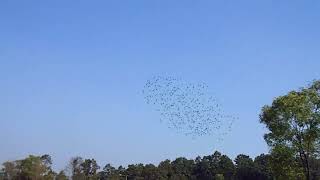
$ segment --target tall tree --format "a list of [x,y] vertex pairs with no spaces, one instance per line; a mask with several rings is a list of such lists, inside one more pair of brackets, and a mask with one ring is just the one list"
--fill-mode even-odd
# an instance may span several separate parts
[[272,177],[271,163],[271,159],[270,155],[262,154],[258,156],[254,159],[254,166],[256,175],[256,179],[259,180],[270,180],[274,179]]
[[211,171],[210,162],[210,156],[204,156],[203,158],[199,157],[198,156],[195,160],[195,165],[194,170],[193,170],[196,177],[196,179],[209,180],[211,180],[213,177],[213,175]]
[[100,169],[100,168],[97,163],[96,160],[92,159],[85,159],[80,165],[81,173],[84,174],[86,180],[94,180],[98,179],[97,170]]
[[35,180],[42,179],[53,179],[55,175],[51,168],[51,162],[52,164],[51,158],[49,155],[37,156],[30,155],[30,156],[24,159],[18,161],[18,165],[20,177],[27,177],[27,179],[37,179]]
[[152,164],[146,164],[144,167],[143,171],[142,172],[142,177],[145,179],[152,180],[156,180],[160,179],[161,175],[160,177],[160,173],[156,166],[155,166]]
[[318,147],[320,140],[320,81],[316,81],[308,87],[295,91],[291,91],[286,95],[276,98],[270,107],[269,105],[263,107],[260,117],[260,122],[266,125],[269,131],[265,136],[265,139],[268,145],[273,149],[276,147],[285,147],[290,149],[294,152],[293,155],[298,157],[303,168],[306,179],[310,180],[311,178],[310,158],[318,155]]
[[126,171],[126,174],[128,178],[128,180],[131,180],[144,179],[142,176],[143,168],[144,170],[144,165],[140,163],[141,164],[136,164],[128,165],[128,167]]
[[18,180],[22,179],[41,180],[52,180],[54,179],[56,174],[55,174],[51,168],[51,162],[52,164],[51,158],[49,155],[37,156],[31,155],[26,158],[21,160],[17,160],[12,162],[7,162],[3,163],[4,169],[3,167],[5,178],[5,179],[12,180],[18,179]]
[[65,173],[64,171],[60,171],[56,176],[56,180],[68,180],[68,178]]
[[234,177],[235,171],[235,167],[232,161],[228,156],[224,155],[222,155],[219,162],[219,171],[223,176],[225,180],[232,180]]
[[12,162],[9,161],[5,162],[4,161],[3,166],[4,178],[9,180],[13,180],[13,179],[17,178],[19,171],[17,168],[16,162]]
[[270,161],[272,173],[274,178],[279,179],[304,179],[303,171],[296,158],[295,157],[295,152],[290,148],[286,146],[282,145],[277,145],[272,148],[270,157]]
[[176,158],[171,164],[173,169],[174,175],[172,178],[173,179],[187,180],[191,179],[195,179],[195,177],[193,173],[194,165],[195,165],[193,160],[189,160],[183,157],[178,157],[180,158]]
[[254,163],[252,159],[249,156],[241,154],[237,156],[235,160],[236,166],[236,176],[238,180],[256,180],[254,167]]
[[83,180],[85,179],[85,175],[82,173],[81,164],[83,163],[83,159],[80,157],[74,157],[70,160],[68,168],[71,172],[71,179],[74,180]]
[[173,171],[170,160],[166,159],[168,160],[165,160],[159,163],[158,167],[160,175],[160,179],[171,179],[172,175],[173,175]]
[[310,161],[310,166],[312,167],[311,170],[312,168],[311,177],[312,179],[319,180],[320,178],[320,159],[318,158],[319,159],[315,158],[312,158]]
[[106,164],[101,172],[99,172],[99,176],[101,180],[112,179],[110,178],[116,174],[116,168],[114,167],[110,164]]

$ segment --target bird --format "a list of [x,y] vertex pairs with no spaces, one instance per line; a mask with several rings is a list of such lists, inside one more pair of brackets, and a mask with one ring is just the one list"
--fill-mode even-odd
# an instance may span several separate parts
[[[143,88],[142,93],[147,104],[155,106],[155,110],[159,112],[162,117],[160,121],[165,121],[170,126],[169,128],[193,137],[207,135],[215,131],[224,131],[224,127],[228,127],[230,130],[234,120],[233,116],[224,115],[221,105],[212,95],[207,93],[209,86],[204,83],[194,83],[184,82],[181,78],[161,76],[156,76],[147,81]],[[223,135],[226,133],[219,133]],[[232,123],[228,122],[232,121]]]

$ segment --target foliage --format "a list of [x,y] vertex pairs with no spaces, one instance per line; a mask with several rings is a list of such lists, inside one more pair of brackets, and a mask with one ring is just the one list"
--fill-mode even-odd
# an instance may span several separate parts
[[41,180],[46,180],[53,179],[55,175],[55,174],[51,168],[52,160],[51,162],[51,158],[49,155],[37,156],[31,155],[24,159],[11,162],[10,161],[3,163],[3,168],[5,179],[25,179],[30,180],[28,179],[34,180],[32,179]]
[[[132,164],[125,168],[121,166],[117,168],[107,163],[100,172],[99,167],[94,159],[85,159],[78,157],[71,158],[69,165],[70,174],[69,178],[64,170],[56,174],[51,168],[51,160],[50,156],[35,156],[31,155],[24,159],[15,161],[10,161],[3,163],[3,178],[0,174],[0,180],[65,180],[69,179],[80,180],[159,180],[252,180],[268,180],[275,179],[279,180],[304,179],[303,169],[298,160],[292,156],[293,153],[291,148],[277,146],[270,154],[262,154],[253,159],[246,155],[241,154],[237,156],[233,162],[228,156],[224,155],[217,151],[211,155],[189,159],[182,157],[177,158],[173,161],[167,160],[162,161],[156,166],[152,164]],[[311,179],[318,180],[320,176],[320,159],[312,158],[311,165],[314,170],[311,174]]]
[[298,158],[303,170],[306,179],[311,179],[311,174],[312,170],[310,164],[310,158],[319,156],[320,128],[320,81],[316,81],[308,87],[295,91],[291,91],[286,95],[276,98],[273,102],[271,106],[264,106],[260,117],[260,121],[265,124],[269,131],[265,136],[266,141],[272,150],[276,151],[276,155],[280,150],[289,151],[292,156],[291,159]]

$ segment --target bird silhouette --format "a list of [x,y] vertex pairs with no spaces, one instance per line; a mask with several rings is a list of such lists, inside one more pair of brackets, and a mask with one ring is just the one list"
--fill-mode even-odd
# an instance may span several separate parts
[[193,137],[215,134],[219,140],[230,131],[234,121],[237,119],[232,116],[226,114],[221,110],[222,108],[218,102],[209,92],[208,86],[204,83],[196,83],[198,84],[184,82],[182,79],[173,77],[156,76],[147,81],[143,88],[142,92],[146,101],[146,103],[153,106],[155,110],[159,112],[161,116],[161,121],[166,123],[170,129],[173,129],[186,135],[189,135]]

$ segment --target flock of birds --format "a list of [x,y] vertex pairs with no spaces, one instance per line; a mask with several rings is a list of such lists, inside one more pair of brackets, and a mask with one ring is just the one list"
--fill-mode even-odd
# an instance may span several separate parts
[[232,124],[236,118],[232,116],[225,115],[222,110],[220,104],[210,95],[207,85],[202,83],[194,84],[185,82],[179,78],[157,76],[147,81],[143,90],[143,94],[147,104],[152,105],[161,115],[161,121],[166,123],[168,127],[186,135],[189,135],[193,137],[201,136],[211,134],[215,134],[217,138],[221,140],[231,129]]

